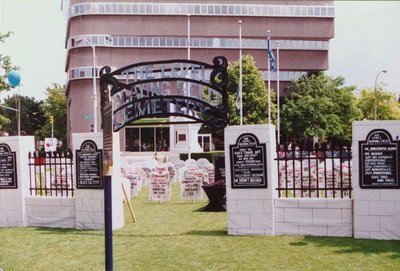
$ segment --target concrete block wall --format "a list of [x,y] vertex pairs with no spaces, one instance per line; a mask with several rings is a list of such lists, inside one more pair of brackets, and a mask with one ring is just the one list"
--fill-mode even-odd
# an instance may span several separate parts
[[290,199],[283,198],[275,200],[275,235],[302,235],[325,236],[331,236],[352,237],[352,200],[348,199],[309,199],[305,198],[299,199]]
[[17,200],[21,198],[21,191],[16,189],[0,189],[0,227],[14,227],[18,226],[19,227],[26,226],[26,222],[24,218],[25,216],[25,208],[22,204],[22,200]]
[[356,238],[400,240],[400,189],[361,189],[359,185],[360,170],[359,165],[359,141],[365,141],[369,132],[375,129],[383,129],[389,132],[395,141],[398,136],[400,139],[400,121],[358,121],[353,123],[353,152],[352,173],[354,193],[354,237]]
[[8,145],[12,152],[16,152],[17,182],[17,189],[0,189],[0,227],[18,227],[27,226],[27,215],[26,210],[25,197],[29,195],[29,180],[28,153],[34,151],[34,136],[13,136],[11,137],[0,137],[0,143],[4,143]]
[[[75,207],[76,215],[76,229],[104,229],[104,189],[76,189],[75,193],[76,209]],[[120,169],[120,147],[118,133],[113,133],[113,166],[112,189],[112,217],[113,229],[117,229],[124,226],[123,194],[121,184],[122,179]],[[80,133],[78,134],[73,134],[72,143],[74,154],[76,149],[80,149],[81,145],[85,140],[90,139],[94,141],[99,149],[103,149],[103,133]],[[75,171],[74,169],[74,180],[76,181]]]
[[[104,229],[104,189],[75,189],[75,202],[76,206],[75,210],[76,214],[76,229]],[[103,138],[102,133],[81,133],[77,134],[72,134],[72,143],[74,155],[76,150],[79,150],[82,144],[85,140],[89,139],[93,140],[96,144],[98,149],[103,149]],[[74,169],[74,179],[76,183],[76,172]]]
[[27,197],[26,202],[28,226],[44,227],[61,228],[75,228],[75,198],[49,197]]
[[104,190],[99,190],[81,189],[75,198],[75,202],[76,206],[75,208],[76,216],[76,229],[104,229]]
[[246,189],[248,188],[236,189],[231,188],[230,156],[225,154],[227,200],[228,234],[233,235],[274,235],[274,203],[273,199],[274,187],[276,187],[277,173],[275,157],[276,157],[275,148],[275,127],[271,125],[245,125],[243,126],[230,126],[225,129],[225,153],[229,154],[229,146],[236,143],[237,138],[244,133],[251,133],[257,136],[261,143],[266,143],[267,174],[268,188]]
[[[17,189],[0,189],[0,227],[31,226],[68,228],[89,229],[104,229],[104,189],[75,189],[75,198],[49,197],[34,197],[29,195],[29,184],[30,180],[28,162],[28,152],[34,151],[34,138],[30,136],[24,136],[22,137],[0,137],[0,143],[4,143],[8,144],[13,152],[16,152],[17,176]],[[113,230],[124,226],[124,220],[123,197],[121,186],[120,157],[119,151],[114,151],[113,155],[114,163],[114,170],[112,186],[113,194]],[[102,133],[88,133],[86,134],[74,134],[73,143],[73,150],[79,149],[82,143],[87,139],[92,139],[96,142],[99,149],[103,149],[102,138]],[[114,132],[113,139],[114,150],[119,150],[119,144],[118,135]],[[73,170],[74,179],[76,182],[75,170]]]

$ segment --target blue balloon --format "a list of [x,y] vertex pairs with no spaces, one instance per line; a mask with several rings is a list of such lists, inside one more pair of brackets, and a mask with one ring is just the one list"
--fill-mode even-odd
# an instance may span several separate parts
[[9,72],[7,76],[7,78],[11,86],[14,87],[18,86],[21,80],[21,76],[19,72],[14,70],[10,72]]

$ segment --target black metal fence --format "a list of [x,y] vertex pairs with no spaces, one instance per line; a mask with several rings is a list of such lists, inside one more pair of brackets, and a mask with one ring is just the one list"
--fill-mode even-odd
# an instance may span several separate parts
[[342,146],[344,147],[309,149],[302,149],[298,146],[291,149],[287,147],[278,147],[277,152],[278,176],[278,193],[279,197],[292,198],[351,198],[352,187],[351,186],[351,150],[350,146]]
[[73,166],[73,155],[71,150],[63,152],[50,152],[42,153],[34,152],[28,154],[30,177],[30,195],[39,196],[71,197],[75,196],[74,195]]

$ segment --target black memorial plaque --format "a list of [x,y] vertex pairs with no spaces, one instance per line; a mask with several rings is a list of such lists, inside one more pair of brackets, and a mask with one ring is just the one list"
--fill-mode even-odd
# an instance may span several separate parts
[[95,142],[91,140],[87,140],[82,143],[80,150],[76,150],[76,168],[77,184],[77,188],[84,189],[103,189],[102,172],[102,150],[98,150]]
[[11,148],[6,144],[1,142],[0,147],[0,189],[15,189],[18,187],[17,182],[17,176],[16,157],[16,153],[11,151]]
[[267,188],[267,169],[265,157],[266,157],[266,144],[260,144],[258,138],[252,134],[249,133],[240,135],[235,145],[230,145],[231,175],[231,180],[232,188]]
[[360,141],[359,146],[360,188],[377,188],[398,189],[400,188],[399,175],[399,154],[400,146],[399,141],[393,141],[391,135],[388,131],[381,129],[376,129],[369,133],[365,141]]

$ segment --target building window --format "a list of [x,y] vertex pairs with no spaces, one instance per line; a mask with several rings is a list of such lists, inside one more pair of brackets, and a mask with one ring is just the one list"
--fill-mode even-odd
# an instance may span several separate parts
[[[190,3],[184,4],[154,3],[137,3],[129,4],[117,3],[113,4],[107,3],[81,3],[70,6],[70,17],[89,14],[130,14],[135,15],[139,14],[148,15],[158,14],[179,15],[194,14],[202,16],[212,15],[216,16],[225,15],[241,16],[245,15],[250,16],[282,16],[287,17],[296,16],[319,17],[334,17],[334,6],[284,5],[239,5],[203,4],[194,4]],[[298,10],[300,7],[302,10]]]
[[198,137],[198,142],[204,152],[208,152],[213,150],[212,144],[211,141],[211,134],[199,134]]
[[186,134],[177,134],[177,143],[180,142],[186,142]]
[[[115,36],[111,37],[103,35],[93,35],[91,36],[77,36],[69,39],[68,48],[83,47],[89,47],[88,43],[82,41],[82,37],[86,39],[91,43],[100,46],[129,47],[164,47],[168,48],[183,47],[187,47],[187,38],[170,37],[128,36]],[[239,48],[239,39],[235,38],[205,38],[191,37],[191,47],[198,48]],[[287,50],[329,50],[329,41],[305,40],[280,40],[280,49]],[[266,39],[242,39],[242,48],[249,49],[266,49]],[[307,46],[305,46],[305,42],[307,42]]]
[[139,127],[135,128],[125,128],[125,150],[133,152],[144,152],[169,151],[170,142],[169,137],[169,127]]
[[155,151],[154,144],[154,137],[155,139],[154,132],[154,128],[152,127],[148,128],[140,128],[141,142],[141,151],[147,152],[151,152]]
[[132,12],[132,8],[131,4],[125,4],[125,9],[126,13],[130,14]]
[[156,134],[156,151],[169,151],[169,128],[162,127],[160,128],[155,128]]
[[194,13],[197,14],[201,14],[200,9],[200,5],[195,5],[194,9]]

